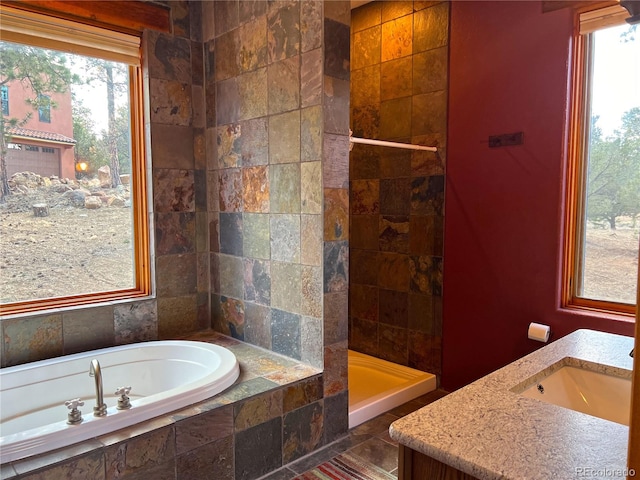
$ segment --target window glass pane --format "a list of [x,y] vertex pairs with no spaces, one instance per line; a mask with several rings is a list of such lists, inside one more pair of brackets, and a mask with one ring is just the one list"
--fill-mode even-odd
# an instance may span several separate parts
[[8,85],[12,96],[11,116],[2,116],[5,134],[2,140],[2,153],[12,193],[0,207],[0,303],[10,303],[136,288],[133,233],[132,200],[130,196],[131,150],[129,90],[130,86],[129,69],[127,64],[0,41],[0,53],[5,71],[0,72],[0,80]]
[[593,32],[591,99],[591,121],[589,135],[585,218],[584,222],[582,288],[579,297],[632,304],[636,302],[636,291],[638,264],[638,237],[640,229],[640,40],[628,24]]

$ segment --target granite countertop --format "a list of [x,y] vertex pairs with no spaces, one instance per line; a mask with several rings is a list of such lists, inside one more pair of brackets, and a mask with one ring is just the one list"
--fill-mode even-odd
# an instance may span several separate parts
[[522,396],[517,392],[539,379],[538,373],[570,356],[572,365],[589,365],[588,369],[630,378],[633,359],[628,355],[633,346],[633,338],[588,330],[578,330],[500,369],[393,423],[390,429],[391,438],[397,442],[480,479],[565,479],[585,477],[625,477],[629,428],[620,424]]

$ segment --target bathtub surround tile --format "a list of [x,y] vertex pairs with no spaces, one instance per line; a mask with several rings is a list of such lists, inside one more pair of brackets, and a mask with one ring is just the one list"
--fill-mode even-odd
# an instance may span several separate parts
[[193,152],[194,144],[193,129],[189,126],[170,125],[158,123],[151,123],[151,146],[153,153],[153,167],[157,169],[194,169],[194,157]]
[[[367,105],[359,107],[354,107],[352,111],[353,131],[353,136],[356,137],[376,139],[380,137],[380,104],[374,105]],[[359,144],[353,148],[359,156],[361,151],[367,152],[367,157],[372,159],[375,162],[380,153],[373,152],[373,148],[380,148],[378,147]],[[370,167],[375,167],[375,164]]]
[[[412,117],[409,112],[413,114],[412,110],[413,106],[412,101],[412,97],[406,97],[382,101],[380,105],[380,134],[381,138],[399,139],[411,136],[412,132]],[[414,118],[419,117],[416,114]]]
[[283,413],[287,414],[292,411],[310,404],[323,398],[322,377],[318,375],[296,383],[287,387],[283,390]]
[[267,8],[266,2],[259,0],[247,0],[239,3],[239,21],[241,25],[245,23],[253,20],[266,14]]
[[325,135],[324,142],[323,188],[344,189],[349,187],[349,137],[342,135]]
[[309,214],[318,214],[322,213],[322,167],[321,162],[308,162],[300,164],[301,174],[301,212]]
[[[349,133],[349,124],[348,120],[349,116],[349,99],[350,85],[348,80],[341,80],[325,75],[324,80],[323,102],[325,106],[324,128],[326,134],[335,134],[348,137]],[[348,144],[348,138],[346,140]]]
[[216,39],[215,72],[215,80],[219,82],[239,75],[240,70],[235,53],[239,48],[240,39],[238,30],[232,30],[221,35]]
[[324,242],[324,293],[327,293],[348,290],[348,285],[349,253],[348,242]]
[[187,253],[191,253],[195,252],[195,244],[196,216],[195,212],[173,213],[155,213],[155,227],[156,255],[160,256],[163,255]]
[[295,460],[309,453],[323,445],[324,439],[324,421],[323,406],[322,402],[314,402],[285,415],[283,419],[283,463],[285,464]]
[[245,341],[257,346],[271,350],[272,345],[271,338],[271,309],[266,306],[260,305],[247,301],[245,304]]
[[275,308],[290,312],[296,313],[300,312],[301,300],[301,265],[294,263],[288,263],[272,261],[271,268],[272,283],[271,300],[271,306]]
[[245,256],[254,258],[267,259],[271,258],[270,239],[270,216],[265,214],[259,214],[243,213],[243,252]]
[[223,439],[232,435],[234,426],[233,411],[233,406],[227,405],[204,413],[200,415],[192,416],[177,421],[175,425],[175,433],[176,453],[181,454],[189,451],[209,443]]
[[268,13],[268,39],[269,63],[275,62],[295,56],[300,52],[300,44],[301,40],[300,29],[300,6],[299,2],[284,2],[271,6]]
[[306,107],[320,104],[322,99],[322,49],[318,48],[301,55],[301,107]]
[[301,171],[300,164],[296,163],[288,163],[290,164],[272,165],[269,168],[269,181],[271,190],[270,197],[270,213],[300,213],[301,209]]
[[221,299],[221,313],[222,321],[228,328],[232,337],[240,340],[244,340],[244,325],[245,321],[244,314],[244,302],[238,299],[222,296]]
[[165,255],[156,257],[157,284],[156,285],[158,297],[164,297],[185,295],[192,294],[197,292],[197,258],[196,254],[188,253],[190,254]]
[[[323,319],[303,316],[301,320],[301,360],[306,363],[321,370],[323,366],[323,346],[318,340],[323,335]],[[347,329],[346,322],[342,321]]]
[[207,211],[196,212],[196,233],[195,244],[197,254],[204,254],[209,252],[210,243],[209,234],[209,215]]
[[300,108],[300,56],[299,55],[282,60],[267,66],[268,109],[268,113],[271,115],[294,110]]
[[191,125],[192,110],[191,85],[177,81],[170,81],[151,78],[149,82],[150,90],[149,94],[150,100],[150,105],[152,105],[150,117],[152,123],[156,123],[172,125],[189,126]]
[[301,319],[300,315],[276,309],[272,309],[271,323],[272,343],[272,350],[292,358],[300,359],[300,329]]
[[222,169],[226,168],[239,167],[241,164],[240,141],[242,128],[240,124],[234,124],[230,125],[224,125],[217,128],[217,147],[218,167]]
[[323,217],[320,215],[302,215],[301,216],[301,264],[308,265],[320,266],[322,261],[322,242],[320,241],[323,237]]
[[417,177],[411,180],[411,213],[416,214],[433,215],[442,216],[444,204],[444,175],[437,175],[429,177]]
[[276,261],[294,263],[300,263],[300,215],[274,215],[270,215],[271,249],[271,258]]
[[420,81],[414,81],[413,94],[419,94],[441,90],[445,90],[447,86],[448,52],[448,47],[443,47],[430,50],[414,55],[413,78]]
[[173,478],[210,478],[218,480],[234,480],[234,472],[233,437],[229,436],[225,438],[202,446],[194,450],[181,455],[176,458],[175,473]]
[[[410,96],[413,90],[413,60],[411,56],[396,59],[380,64],[380,88],[381,86],[380,96],[381,100],[386,100]],[[421,83],[423,79],[421,76],[416,76],[417,83]]]
[[175,454],[175,433],[173,428],[165,427],[149,433],[133,438],[126,442],[109,447],[105,449],[107,479],[114,479],[136,474],[152,467],[163,464],[167,458],[173,458]]
[[381,25],[381,3],[376,3],[372,2],[359,7],[357,11],[353,12],[351,20],[351,30],[355,33],[377,25]]
[[248,258],[244,258],[244,299],[248,301],[264,305],[269,305],[271,297],[271,285],[270,262],[268,261],[254,259]]
[[[380,156],[380,174],[381,178],[388,178],[411,177],[411,151],[402,149],[388,149],[392,151],[386,152]],[[411,141],[408,137],[399,139],[397,140],[406,143],[411,143]]]
[[346,189],[324,189],[324,237],[325,241],[335,241],[348,240],[349,236],[349,191]]
[[[105,473],[104,457],[98,449],[86,455],[78,456],[71,461],[42,472],[35,473],[25,476],[19,478],[27,478],[30,480],[42,480],[57,479],[82,480],[86,478],[90,478],[98,480],[105,480],[109,478]],[[18,473],[22,473],[19,462],[15,466]],[[30,458],[27,462],[31,463],[28,468],[33,468]]]
[[267,67],[246,73],[238,77],[239,105],[239,120],[245,120],[254,119],[260,117],[264,117],[268,112],[268,89],[267,80],[268,76]]
[[301,314],[313,317],[322,317],[322,290],[323,286],[322,270],[320,267],[306,266],[302,266],[301,271]]
[[348,376],[347,347],[346,342],[343,342],[325,346],[324,357],[325,366],[324,377],[324,394],[325,398],[335,395],[347,390],[348,384]]
[[241,93],[239,86],[239,78],[235,77],[215,83],[216,114],[216,121],[217,125],[222,125],[236,123],[240,118]]
[[164,340],[173,338],[185,332],[194,331],[198,329],[197,314],[197,301],[196,294],[178,297],[162,297],[157,299],[158,311],[158,339]]
[[266,422],[275,418],[281,417],[283,413],[282,409],[283,395],[282,389],[255,396],[242,402],[233,405],[233,424],[236,433]]
[[240,41],[239,55],[238,59],[241,72],[248,72],[267,65],[267,17],[262,15],[246,23],[237,30]]
[[22,319],[18,318],[3,321],[3,340],[5,362],[4,366],[11,366],[39,360],[63,355],[63,324],[62,315],[56,314]]
[[242,213],[220,213],[220,252],[232,255],[239,256],[243,256],[243,217]]
[[446,131],[447,117],[447,91],[436,91],[414,96],[413,95],[411,106],[411,136],[441,133]]
[[301,146],[301,153],[300,160],[303,162],[313,162],[322,160],[322,150],[323,140],[322,136],[323,120],[323,113],[321,105],[315,105],[301,110],[300,140]]
[[237,27],[239,23],[239,17],[238,2],[235,0],[218,0],[216,3],[216,7],[214,10],[214,17],[215,35],[218,36]]
[[265,165],[269,163],[268,150],[269,146],[268,141],[268,122],[266,118],[256,118],[241,122],[241,135],[239,139],[242,165],[246,167],[252,166]]
[[300,121],[300,113],[297,109],[293,111],[279,115],[273,115],[269,117],[268,124],[269,160],[269,164],[290,163],[300,163],[300,151],[301,145],[300,130],[301,126]]
[[154,46],[148,58],[148,66],[149,74],[155,78],[170,80],[177,80],[186,83],[192,82],[191,47],[191,42],[186,39],[167,34],[163,34],[158,32],[150,31],[149,33],[150,37],[149,42]]
[[181,170],[155,169],[153,177],[153,191],[155,199],[154,204],[156,212],[195,212],[195,188],[193,174],[193,170]]
[[324,21],[325,35],[333,40],[326,43],[325,52],[324,71],[326,75],[344,80],[349,80],[350,74],[350,26],[346,24],[327,18]]
[[322,43],[322,39],[318,33],[322,28],[322,24],[323,6],[321,0],[311,0],[309,1],[301,2],[300,13],[301,52],[306,52],[321,47]]
[[220,211],[220,187],[219,170],[207,170],[207,209],[209,214],[216,213]]
[[157,313],[157,301],[154,299],[137,302],[127,303],[114,305],[114,319],[115,341],[116,345],[128,344],[133,343],[154,340],[158,338]]
[[243,181],[242,180],[243,190],[243,203],[245,212],[269,213],[270,196],[269,171],[269,166],[257,166],[242,169]]
[[257,478],[282,466],[282,418],[279,417],[259,425],[237,433],[234,439],[235,461],[235,480],[249,480]]
[[220,171],[218,176],[220,211],[225,212],[239,212],[243,210],[242,195],[242,172],[240,168],[228,168]]
[[114,339],[114,314],[112,305],[84,310],[71,311],[63,313],[62,318],[62,325],[64,348],[64,354],[71,354],[83,351],[104,348],[113,345]]
[[[352,89],[351,98],[351,106],[355,111],[355,107],[360,107],[373,106],[380,103],[381,95],[381,65],[377,64],[357,70],[351,72],[351,85]],[[358,123],[354,114],[354,126]]]
[[344,320],[348,315],[348,292],[343,292],[328,293],[324,295],[324,323],[325,321],[323,336],[324,334],[324,343],[328,345],[346,341],[348,337],[348,324]]

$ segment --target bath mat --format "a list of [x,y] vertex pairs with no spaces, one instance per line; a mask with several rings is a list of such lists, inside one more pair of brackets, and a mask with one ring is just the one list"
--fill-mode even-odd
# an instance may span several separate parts
[[370,463],[362,461],[353,456],[346,454],[341,454],[326,462],[294,478],[294,480],[396,480],[397,477]]

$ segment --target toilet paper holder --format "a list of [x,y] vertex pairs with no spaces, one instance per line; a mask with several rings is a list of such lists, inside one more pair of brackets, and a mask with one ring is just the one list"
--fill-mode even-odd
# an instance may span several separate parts
[[533,322],[529,324],[528,333],[528,339],[539,341],[545,343],[547,342],[551,334],[550,326],[538,323]]

